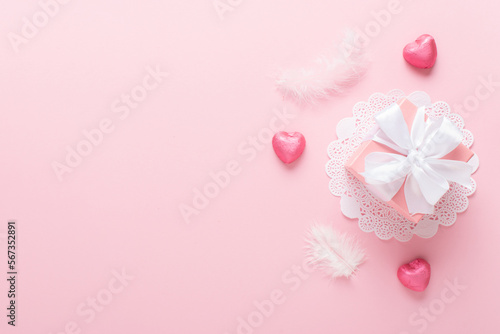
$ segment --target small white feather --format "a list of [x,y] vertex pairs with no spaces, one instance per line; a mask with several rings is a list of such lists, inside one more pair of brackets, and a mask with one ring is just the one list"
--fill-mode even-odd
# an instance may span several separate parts
[[353,237],[345,233],[340,233],[331,227],[322,225],[313,225],[309,234],[307,252],[307,259],[309,263],[322,270],[331,278],[343,277],[351,277],[357,270],[359,265],[364,262],[365,256],[365,251],[359,245],[358,241]]
[[318,57],[312,66],[304,68],[290,69],[282,71],[277,77],[275,82],[278,90],[286,98],[292,98],[301,103],[313,103],[319,100],[325,99],[332,95],[344,93],[345,89],[356,84],[366,71],[369,62],[366,53],[366,49],[359,39],[359,35],[351,29],[345,32],[344,39],[334,52]]

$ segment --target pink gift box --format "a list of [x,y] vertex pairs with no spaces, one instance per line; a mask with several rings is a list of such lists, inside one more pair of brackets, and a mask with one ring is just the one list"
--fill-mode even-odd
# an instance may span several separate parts
[[[365,181],[364,177],[360,174],[365,171],[365,159],[368,154],[375,152],[383,152],[399,154],[399,153],[388,147],[375,141],[370,140],[362,143],[359,147],[345,164],[346,169],[364,184],[370,187]],[[405,197],[404,188],[404,184],[395,196],[390,201],[386,202],[393,207],[406,218],[411,221],[416,223],[425,215],[421,214],[410,214],[408,208]],[[418,108],[411,102],[407,99],[403,97],[398,103],[410,131]],[[454,160],[467,162],[473,157],[474,153],[468,148],[461,143],[458,147],[443,158],[444,159]]]

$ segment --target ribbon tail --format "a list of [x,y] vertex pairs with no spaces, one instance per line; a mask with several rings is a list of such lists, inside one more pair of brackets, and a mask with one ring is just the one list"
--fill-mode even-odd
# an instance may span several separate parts
[[417,181],[420,189],[426,201],[430,204],[434,206],[449,189],[450,186],[446,178],[435,171],[426,164],[421,167],[415,167],[412,169],[412,173]]
[[412,173],[406,179],[406,181],[404,185],[405,197],[408,208],[409,213],[413,215],[417,213],[426,214],[434,214],[434,206],[426,201],[422,192],[419,185],[418,181]]
[[468,189],[472,189],[472,185],[471,176],[473,172],[473,167],[467,163],[462,161],[449,160],[441,159],[437,159],[428,158],[426,161],[428,165],[433,171],[442,176],[449,181],[457,183],[468,188]]

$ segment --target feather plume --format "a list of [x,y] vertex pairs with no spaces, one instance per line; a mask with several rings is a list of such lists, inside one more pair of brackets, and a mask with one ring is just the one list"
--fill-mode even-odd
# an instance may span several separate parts
[[365,256],[365,251],[361,249],[356,239],[346,233],[340,233],[331,227],[322,225],[313,225],[309,234],[307,252],[307,259],[309,263],[322,270],[331,278],[343,277],[350,277],[356,272],[359,265],[364,262]]
[[336,48],[333,52],[318,57],[312,66],[308,67],[284,70],[276,78],[275,83],[278,91],[286,98],[291,98],[300,103],[314,103],[319,100],[323,100],[332,95],[343,93],[347,88],[356,84],[366,71],[368,66],[368,58],[366,54],[366,49],[359,39],[359,35],[352,30],[347,30],[343,40]]

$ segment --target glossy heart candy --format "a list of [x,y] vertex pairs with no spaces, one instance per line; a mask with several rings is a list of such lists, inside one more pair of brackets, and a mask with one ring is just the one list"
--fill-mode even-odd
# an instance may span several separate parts
[[430,264],[422,259],[418,258],[408,263],[403,265],[398,269],[397,274],[398,278],[404,286],[412,290],[417,291],[424,291],[428,285],[430,280],[431,271]]
[[280,160],[287,164],[291,163],[300,157],[304,150],[306,142],[304,137],[301,133],[297,132],[289,132],[280,131],[273,136],[272,142],[273,148],[276,154]]
[[413,42],[408,44],[404,47],[403,54],[405,60],[410,64],[418,68],[431,68],[435,64],[437,56],[437,49],[436,44],[434,39],[431,35],[425,34],[419,37]]

